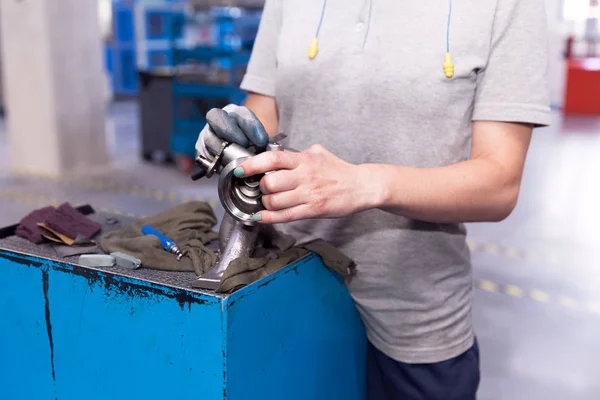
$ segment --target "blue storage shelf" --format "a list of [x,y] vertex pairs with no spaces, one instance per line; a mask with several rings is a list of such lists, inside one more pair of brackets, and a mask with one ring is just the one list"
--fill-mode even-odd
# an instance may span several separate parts
[[118,44],[123,43],[134,43],[136,38],[135,37],[134,8],[132,3],[128,2],[122,3],[113,3],[113,41]]
[[187,82],[174,82],[173,89],[174,93],[179,96],[186,96],[210,98],[229,98],[234,92],[239,91],[239,88],[233,87]]
[[174,64],[174,57],[173,42],[162,39],[158,40],[148,40],[138,41],[137,47],[138,61],[137,65],[139,69],[149,71],[161,67],[172,67]]
[[110,46],[111,45],[106,45],[104,51],[105,49],[105,68],[108,74],[111,75],[113,74],[113,63],[112,50]]
[[184,132],[195,132],[197,135],[204,126],[206,122],[205,119],[198,118],[200,119],[178,119],[175,123],[175,127],[177,131]]
[[165,50],[148,50],[147,52],[148,68],[152,69],[160,67],[167,67],[173,65],[173,54],[172,50],[169,49]]
[[111,44],[107,46],[107,63],[110,63],[108,70],[112,72],[113,92],[118,95],[134,95],[138,93],[138,83],[136,61],[136,48],[132,45],[127,46],[123,45]]
[[111,42],[105,45],[105,62],[107,72],[111,77],[113,93],[117,95],[124,95],[129,96],[138,94],[136,51],[135,22],[135,0],[113,0],[112,5],[113,34]]
[[138,93],[137,73],[138,69],[145,70],[181,65],[191,60],[218,60],[223,69],[228,69],[232,71],[230,83],[223,88],[197,86],[183,89],[176,93],[186,96],[196,95],[212,97],[230,97],[234,99],[243,99],[243,94],[232,87],[239,84],[239,75],[235,76],[235,68],[246,66],[260,19],[260,11],[242,9],[234,7],[213,7],[209,10],[205,34],[210,46],[194,49],[181,51],[177,49],[182,43],[186,24],[190,23],[183,6],[188,0],[113,0],[113,39],[106,49],[105,59],[107,72],[112,75],[113,92],[117,94],[134,95]]
[[[206,112],[212,107],[222,107],[229,103],[241,104],[245,99],[246,93],[238,88],[247,65],[260,20],[260,11],[234,7],[212,7],[193,15],[188,14],[184,6],[187,0],[113,0],[114,41],[106,51],[107,71],[113,75],[113,89],[116,94],[133,95],[138,93],[138,70],[149,71],[165,67],[173,67],[173,118],[171,148],[173,155],[182,154],[194,157],[194,144],[200,131],[204,125]],[[178,74],[178,66],[203,64],[191,79]]]
[[183,37],[183,28],[185,21],[185,17],[182,11],[178,10],[161,9],[157,10],[150,8],[144,11],[145,37],[139,39],[146,40],[161,40],[178,39]]
[[203,61],[220,60],[221,64],[228,67],[233,68],[237,66],[245,66],[249,62],[250,56],[250,51],[245,51],[243,52],[235,50],[218,48],[204,47],[199,47],[191,49],[174,49],[175,61],[176,65],[183,64],[190,60],[202,62]]
[[195,154],[195,144],[199,134],[206,122],[204,119],[188,120],[176,119],[174,123],[174,129],[172,133],[170,142],[171,148],[171,152],[176,155],[185,155],[194,158]]
[[246,10],[240,11],[240,9],[235,7],[215,7],[211,10],[210,14],[213,19],[213,35],[216,48],[236,51],[251,48],[257,33],[261,15],[261,11],[252,11]]

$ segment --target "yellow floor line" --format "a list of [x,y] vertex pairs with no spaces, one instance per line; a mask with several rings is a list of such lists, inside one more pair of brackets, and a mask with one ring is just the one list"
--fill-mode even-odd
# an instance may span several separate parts
[[148,188],[116,181],[103,179],[96,179],[92,177],[83,178],[69,177],[61,177],[23,172],[17,173],[10,173],[10,175],[18,177],[27,178],[50,181],[70,186],[80,187],[81,188],[129,195],[144,198],[162,201],[168,200],[173,203],[196,201],[207,201],[201,196],[195,196],[171,192],[162,189]]
[[504,292],[509,295],[515,297],[523,297],[524,295],[524,291],[520,288],[516,286],[512,285],[508,285],[504,287]]
[[491,281],[487,280],[482,280],[478,282],[478,288],[489,292],[498,292],[499,290],[499,286],[495,283]]
[[520,287],[513,285],[500,285],[489,280],[477,280],[475,283],[475,287],[483,291],[503,294],[508,296],[525,299],[530,299],[540,303],[552,304],[572,310],[579,310],[600,316],[600,303],[585,303],[570,297],[564,296],[553,296],[543,291],[535,289],[533,290],[527,291]]
[[507,248],[504,254],[510,258],[514,258],[516,259],[523,258],[521,253],[518,249],[512,248]]
[[550,299],[550,295],[545,292],[538,290],[532,290],[530,293],[531,298],[536,301],[539,302],[545,303],[549,301]]
[[573,308],[579,308],[580,305],[578,301],[569,297],[561,296],[558,299],[559,304],[563,306],[563,307],[575,309]]
[[502,248],[498,245],[490,243],[485,243],[483,246],[483,251],[486,253],[492,254],[496,254],[500,253],[501,249]]
[[595,314],[600,315],[600,303],[592,303],[587,305],[587,311]]
[[4,200],[29,205],[27,206],[42,207],[51,205],[56,206],[62,202],[53,197],[47,196],[35,195],[3,189],[0,189],[0,200]]
[[539,262],[550,265],[557,266],[566,264],[565,260],[556,254],[543,254],[532,251],[527,251],[514,247],[498,245],[498,244],[482,242],[476,242],[470,239],[467,242],[469,248],[473,254],[479,253],[495,255],[501,256],[515,260],[521,260],[531,262]]
[[470,239],[467,239],[467,244],[471,252],[473,252],[477,251],[478,247],[478,243]]

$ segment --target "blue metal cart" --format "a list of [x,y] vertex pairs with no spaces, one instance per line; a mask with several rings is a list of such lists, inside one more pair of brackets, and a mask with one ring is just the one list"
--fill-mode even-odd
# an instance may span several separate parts
[[41,399],[170,399],[235,400],[364,400],[365,396],[366,336],[358,312],[341,278],[325,267],[319,257],[311,255],[230,295],[191,289],[189,284],[196,278],[193,273],[84,267],[71,260],[58,259],[49,246],[35,246],[17,237],[11,236],[0,240],[0,400]]

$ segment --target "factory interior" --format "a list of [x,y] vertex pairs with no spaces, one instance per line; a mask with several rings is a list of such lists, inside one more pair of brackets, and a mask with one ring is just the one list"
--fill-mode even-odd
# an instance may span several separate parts
[[[246,94],[241,85],[260,24],[264,0],[0,0],[0,354],[0,400],[133,398],[220,399],[366,399],[365,329],[344,284],[315,249],[269,271],[270,263],[250,280],[248,270],[232,276],[230,263],[225,275],[203,280],[196,263],[213,263],[227,251],[212,245],[232,204],[222,201],[231,187],[221,182],[233,173],[221,148],[223,170],[199,165],[196,140],[206,125],[206,112],[232,104],[243,105]],[[548,87],[551,124],[533,130],[516,208],[501,222],[467,222],[466,240],[472,259],[472,322],[480,352],[481,379],[476,396],[482,400],[600,400],[600,270],[600,236],[596,229],[600,220],[600,6],[597,0],[546,0],[548,51]],[[187,223],[203,231],[196,237],[197,249],[184,251],[184,264],[165,230],[173,225]],[[113,232],[127,232],[130,240],[155,246],[137,257],[99,236]],[[23,232],[26,219],[36,210],[48,212],[34,226],[42,235],[37,242]],[[227,237],[228,245],[251,228],[237,221]],[[91,235],[71,235],[59,229],[68,220]],[[164,233],[140,232],[139,220],[162,229]],[[170,265],[144,265],[151,252]],[[322,2],[306,1],[318,16]],[[174,220],[161,216],[166,210],[179,210]]]

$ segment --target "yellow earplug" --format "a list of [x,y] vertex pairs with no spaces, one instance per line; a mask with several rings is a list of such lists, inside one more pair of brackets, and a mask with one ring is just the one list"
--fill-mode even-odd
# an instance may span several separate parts
[[316,38],[314,38],[311,44],[308,49],[308,56],[311,60],[315,58],[317,54],[319,49],[318,44],[318,39]]
[[454,68],[455,66],[453,62],[452,57],[450,53],[446,53],[445,58],[445,62],[443,66],[444,73],[447,78],[452,78],[454,74]]

